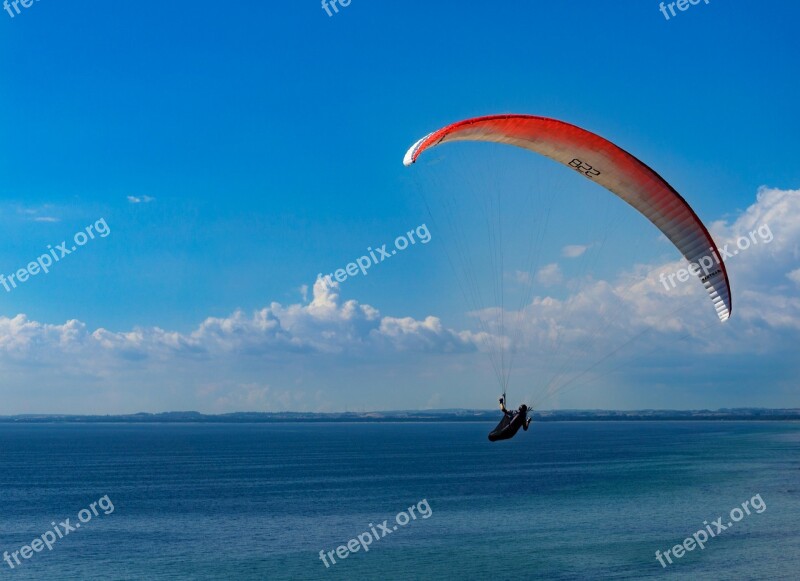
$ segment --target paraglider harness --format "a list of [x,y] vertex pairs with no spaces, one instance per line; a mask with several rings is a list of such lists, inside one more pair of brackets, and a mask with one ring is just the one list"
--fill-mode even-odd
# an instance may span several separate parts
[[492,432],[488,435],[488,439],[493,442],[500,440],[511,439],[522,427],[526,432],[531,421],[527,416],[528,409],[526,405],[522,404],[518,411],[510,411],[505,408],[505,393],[500,399],[500,407],[504,415],[502,419]]

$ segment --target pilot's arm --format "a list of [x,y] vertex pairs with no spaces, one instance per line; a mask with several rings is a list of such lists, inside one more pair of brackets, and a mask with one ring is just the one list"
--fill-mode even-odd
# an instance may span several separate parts
[[504,403],[504,399],[502,396],[499,400],[500,406],[501,411],[505,414],[508,414],[508,410],[505,407]]

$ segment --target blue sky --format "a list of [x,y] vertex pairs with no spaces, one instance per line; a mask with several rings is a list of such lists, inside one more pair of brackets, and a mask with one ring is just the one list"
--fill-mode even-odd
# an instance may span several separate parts
[[[667,22],[654,2],[504,2],[499,6],[448,1],[398,3],[356,1],[329,18],[317,1],[192,3],[37,2],[12,18],[0,11],[0,272],[9,274],[102,216],[109,223],[109,237],[91,241],[46,275],[35,276],[10,293],[1,288],[0,371],[5,370],[6,412],[121,412],[196,409],[354,409],[491,406],[495,387],[486,384],[484,370],[467,349],[388,343],[365,354],[348,343],[311,347],[297,335],[288,349],[255,336],[254,344],[220,340],[238,309],[247,317],[278,302],[293,317],[291,309],[308,307],[317,272],[329,272],[427,219],[419,199],[410,194],[402,154],[417,138],[456,119],[507,111],[561,118],[607,136],[654,167],[688,198],[705,222],[721,221],[720,233],[733,233],[747,212],[775,211],[757,204],[761,186],[785,193],[800,189],[796,6],[783,2],[714,1],[694,6]],[[800,405],[797,390],[790,387],[796,367],[778,348],[750,361],[741,388],[733,388],[737,376],[717,380],[665,361],[558,405],[580,407]],[[423,322],[433,316],[454,333],[467,332],[466,306],[449,283],[435,231],[430,246],[415,248],[337,290],[340,307],[350,299],[382,316]],[[759,279],[741,292],[777,287],[791,318],[798,291],[787,275],[797,269],[796,240],[784,238],[787,254],[775,258],[774,280]],[[739,337],[760,333],[778,343],[798,339],[794,318],[789,324],[758,312],[741,324]],[[183,341],[212,317],[224,321],[216,334],[221,350]],[[657,244],[640,258],[653,262],[676,257]],[[652,398],[635,387],[658,380]],[[796,197],[766,198],[794,209]],[[614,277],[627,265],[598,271],[597,276]],[[703,367],[725,365],[725,357],[710,357]],[[376,319],[366,315],[363,331],[370,335]]]

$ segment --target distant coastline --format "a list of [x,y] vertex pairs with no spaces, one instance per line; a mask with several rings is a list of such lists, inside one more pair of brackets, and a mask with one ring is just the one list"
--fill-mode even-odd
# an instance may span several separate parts
[[[307,412],[242,412],[213,415],[191,412],[142,413],[115,415],[83,415],[29,414],[0,416],[0,423],[259,423],[341,423],[346,422],[369,423],[392,422],[431,422],[498,421],[499,411],[449,409],[444,410],[360,412],[315,413]],[[800,420],[800,408],[775,409],[749,408],[713,410],[642,410],[624,411],[602,410],[565,410],[533,412],[533,419],[538,422],[571,421],[783,421]]]

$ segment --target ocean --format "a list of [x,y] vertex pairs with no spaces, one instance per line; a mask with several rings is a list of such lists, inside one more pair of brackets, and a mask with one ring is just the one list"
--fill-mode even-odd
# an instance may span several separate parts
[[[800,579],[800,424],[787,422],[539,422],[510,441],[491,444],[486,438],[492,423],[97,424],[0,424],[0,543],[2,579],[159,580],[198,579],[246,580],[281,579],[700,579]],[[704,548],[684,540],[705,530]],[[718,533],[714,520],[726,528]],[[671,564],[662,556],[669,549]]]

